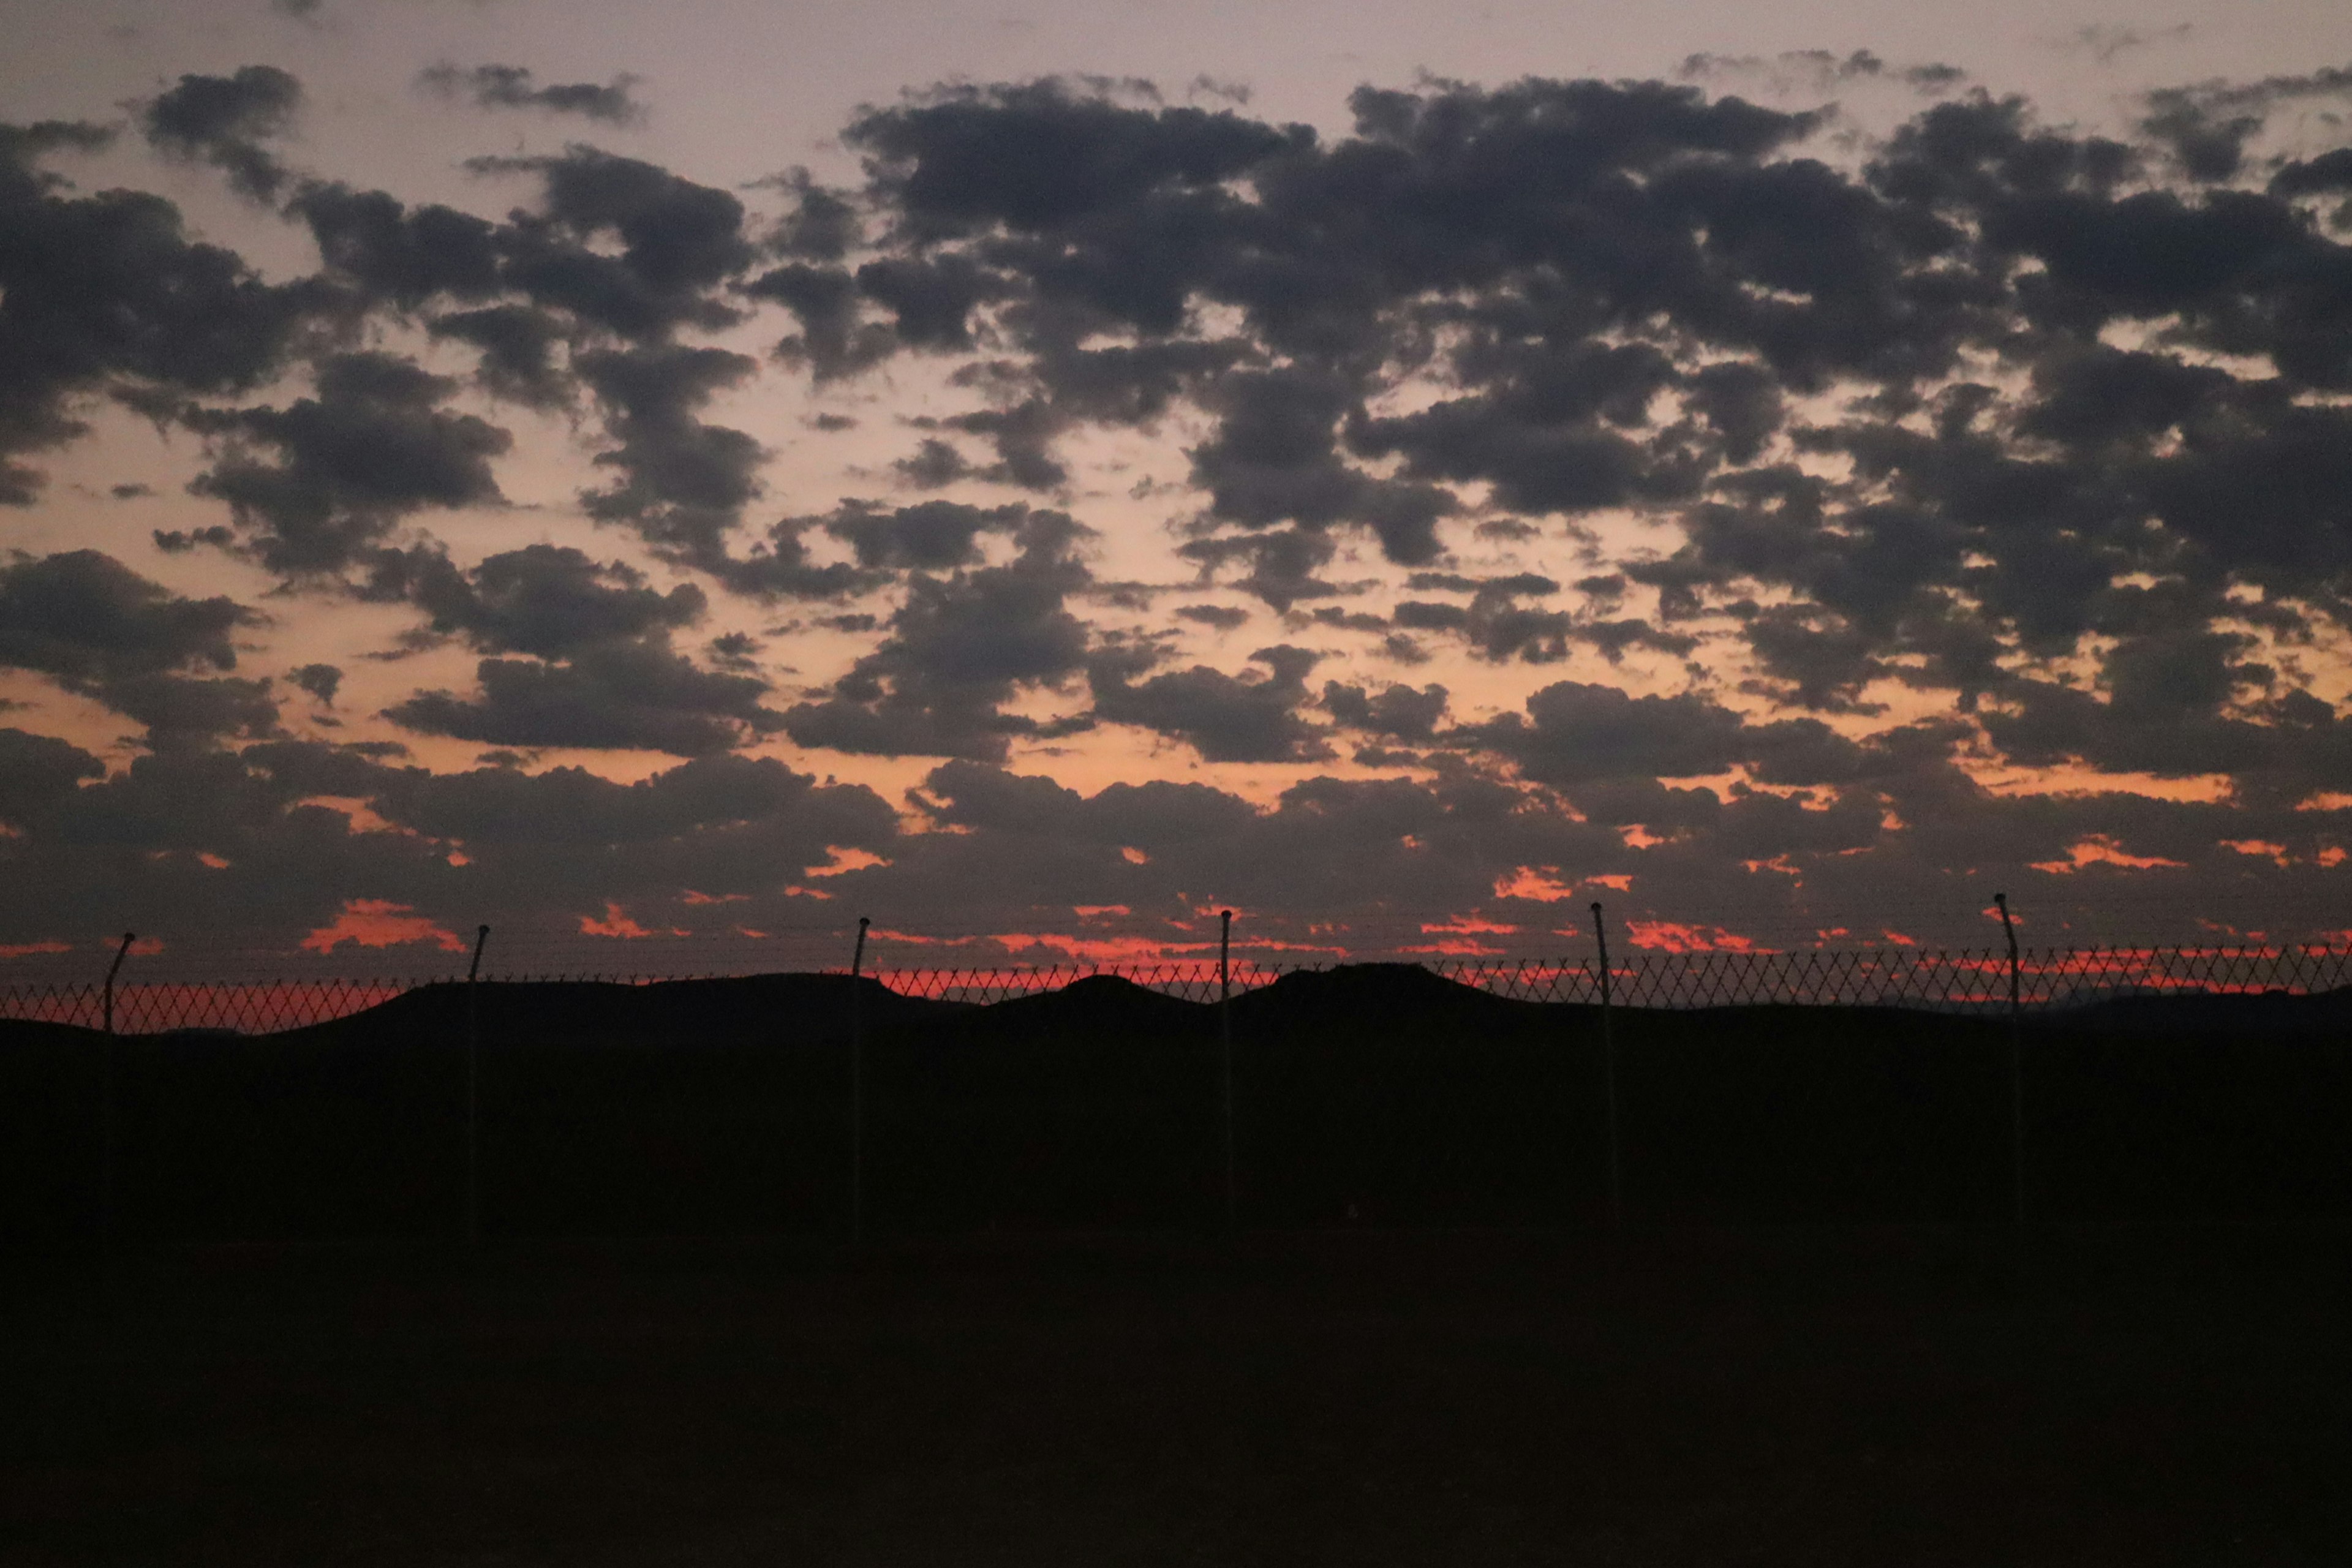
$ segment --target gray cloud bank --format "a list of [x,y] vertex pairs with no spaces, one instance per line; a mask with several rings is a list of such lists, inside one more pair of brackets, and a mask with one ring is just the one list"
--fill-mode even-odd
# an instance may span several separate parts
[[[82,194],[58,172],[109,132],[58,122],[0,131],[0,502],[38,504],[41,454],[79,438],[108,397],[202,442],[216,524],[158,535],[164,550],[230,552],[315,599],[406,605],[417,644],[456,640],[480,655],[475,690],[418,690],[385,715],[409,731],[497,746],[667,752],[687,799],[760,742],[938,763],[909,811],[790,771],[750,816],[685,819],[655,850],[476,849],[470,822],[414,803],[560,788],[506,768],[452,777],[283,738],[269,680],[233,672],[247,606],[179,599],[105,555],[26,556],[0,571],[0,657],[143,727],[149,754],[99,783],[88,754],[29,734],[1,857],[121,901],[184,851],[228,861],[220,888],[281,864],[241,832],[320,835],[304,920],[341,896],[554,913],[663,904],[665,923],[756,924],[836,844],[888,859],[828,882],[933,921],[1026,931],[1080,904],[1167,914],[1209,896],[1308,914],[1488,908],[1524,867],[1675,920],[1790,932],[1969,918],[1996,885],[2146,934],[2331,927],[2352,761],[2338,708],[2352,575],[2352,148],[2274,140],[2274,110],[2352,95],[2352,70],[2158,92],[2115,135],[2043,124],[2030,105],[1933,73],[1891,72],[1937,98],[1877,141],[1684,81],[1547,81],[1358,90],[1349,135],[1058,82],[940,88],[863,111],[843,132],[865,178],[839,190],[796,172],[746,195],[593,146],[477,163],[529,193],[495,218],[295,171],[271,151],[302,104],[293,78],[259,67],[179,82],[137,110],[139,133],[307,231],[318,268],[275,283],[146,193]],[[709,417],[721,396],[766,374],[852,381],[909,355],[938,361],[970,404],[913,432],[894,497],[767,521],[769,443]],[[1223,669],[1091,616],[1133,589],[1097,582],[1073,452],[1090,433],[1161,431],[1179,416],[1196,428],[1175,556],[1227,603],[1181,605],[1170,625],[1283,627]],[[499,402],[568,413],[602,436],[583,512],[634,535],[685,587],[552,545],[456,566],[426,526],[437,511],[501,506]],[[1149,735],[1175,763],[1313,764],[1349,755],[1398,777],[1298,783],[1270,810],[1195,785],[1133,784],[1085,797],[1007,767],[1014,753],[1109,726]],[[1496,667],[1635,662],[1688,681],[1679,696],[1560,678],[1502,717],[1467,718],[1465,693],[1316,678],[1349,637],[1402,668],[1445,643]],[[815,603],[874,639],[838,681],[780,699],[746,646],[687,651],[710,600]],[[428,72],[427,88],[469,102],[626,122],[630,83],[541,86],[521,67]],[[1969,771],[2000,763],[2209,782],[2178,794],[1993,795]],[[170,769],[196,828],[91,826]],[[1545,549],[1575,573],[1472,573],[1462,557],[1487,542]],[[724,905],[684,870],[719,842],[755,844]],[[337,836],[306,795],[365,797],[397,833]],[[469,365],[452,375],[360,341],[378,330],[421,334]],[[1384,599],[1339,569],[1345,550],[1376,555],[1409,584]],[[1892,69],[1858,55],[1814,62],[1823,86]],[[328,703],[339,687],[310,666],[288,684]],[[1197,841],[1152,836],[1151,814],[1205,827]],[[1647,542],[1602,558],[1600,526]]]

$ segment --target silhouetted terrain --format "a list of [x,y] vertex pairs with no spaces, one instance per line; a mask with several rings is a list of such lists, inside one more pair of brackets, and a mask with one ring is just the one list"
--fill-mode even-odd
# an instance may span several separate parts
[[[851,983],[845,976],[782,975],[654,984],[484,984],[478,993],[484,1224],[491,1236],[836,1234],[847,1224]],[[1232,1003],[1237,1186],[1246,1226],[1513,1226],[1595,1223],[1606,1207],[1602,1049],[1596,1009],[1507,1001],[1402,964],[1292,974]],[[986,1007],[912,1000],[862,982],[868,1229],[918,1237],[1007,1228],[1213,1227],[1224,1220],[1222,1061],[1217,1009],[1101,978]],[[1677,1222],[1991,1220],[2009,1213],[2009,1026],[2005,1019],[1865,1008],[1744,1007],[1614,1014],[1626,1205],[1633,1218]],[[466,987],[443,984],[329,1025],[258,1037],[188,1033],[115,1041],[116,1232],[126,1240],[448,1236],[463,1208]],[[2128,997],[2028,1019],[2023,1031],[2030,1204],[2036,1218],[2082,1220],[2352,1215],[2352,997]],[[88,1030],[10,1022],[0,1029],[0,1237],[68,1247],[97,1233],[104,1038]]]
[[1634,1233],[1255,1232],[1235,1242],[1162,1237],[888,1242],[847,1254],[818,1243],[580,1244],[171,1248],[0,1274],[0,1561],[14,1568],[281,1563],[582,1565],[1821,1565],[2322,1568],[2352,1542],[2352,1358],[2342,1329],[2352,1288],[2352,1226],[2010,1231],[2003,1227],[1644,1228]]

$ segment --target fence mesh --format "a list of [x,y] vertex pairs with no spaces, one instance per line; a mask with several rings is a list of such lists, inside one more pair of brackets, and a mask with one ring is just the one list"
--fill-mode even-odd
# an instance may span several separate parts
[[[2006,951],[1877,949],[1638,953],[1611,961],[1607,999],[1621,1007],[1683,1010],[1737,1005],[1892,1006],[1945,1012],[1985,1011],[2008,1005],[2011,970]],[[2023,949],[2015,969],[2020,1006],[2042,1011],[2126,995],[2317,994],[2352,984],[2352,949],[2326,947]],[[403,979],[119,983],[112,991],[113,1027],[124,1035],[211,1029],[257,1035],[328,1022],[363,1011],[423,985],[453,980],[446,975]],[[1213,962],[1163,961],[998,967],[880,969],[873,978],[904,996],[982,1005],[1043,994],[1092,976],[1113,976],[1185,1001],[1212,1002],[1220,994],[1220,971]],[[1432,974],[1505,997],[1530,1002],[1593,1005],[1603,1000],[1600,963],[1586,960],[1432,960],[1420,966]],[[107,987],[91,982],[0,984],[0,1017],[102,1028],[107,1019]],[[1231,967],[1231,989],[1240,994],[1291,973],[1328,969],[1332,964],[1277,965],[1244,960]],[[492,984],[562,981],[637,984],[691,977],[635,974],[507,974],[484,977]]]

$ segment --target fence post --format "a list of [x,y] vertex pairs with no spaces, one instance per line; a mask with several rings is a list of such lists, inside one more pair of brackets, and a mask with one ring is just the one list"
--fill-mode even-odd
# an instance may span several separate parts
[[1601,902],[1594,901],[1591,906],[1598,945],[1606,1121],[1606,1148],[1608,1162],[1609,1222],[1613,1228],[1622,1225],[1622,1164],[1612,1011],[1612,989]]
[[467,975],[467,1009],[466,1138],[465,1238],[468,1247],[478,1246],[480,1239],[480,1187],[478,1061],[479,1053],[478,975],[482,955],[490,928],[487,923],[479,925]]
[[850,1125],[851,1156],[850,1237],[853,1247],[863,1239],[863,1073],[862,961],[870,919],[860,917],[850,973],[851,1095]]
[[2026,1215],[2026,1182],[2019,948],[2005,893],[1997,892],[1993,897],[2004,928],[2009,960],[2009,1070],[2010,1087],[2012,1222],[2022,1226]]
[[114,1231],[116,1141],[116,1040],[114,998],[116,978],[135,939],[133,933],[125,932],[104,981],[102,1008],[104,1039],[101,1058],[99,1220],[101,1251],[111,1251]]
[[1238,1218],[1233,1037],[1231,1018],[1230,939],[1233,913],[1230,909],[1221,911],[1219,973],[1220,995],[1219,1015],[1222,1063],[1222,1113],[1224,1152],[1224,1194],[1228,1229],[1237,1229]]

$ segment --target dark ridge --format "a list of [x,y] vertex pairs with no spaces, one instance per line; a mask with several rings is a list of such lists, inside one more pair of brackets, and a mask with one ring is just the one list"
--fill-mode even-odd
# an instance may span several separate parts
[[1484,990],[1444,977],[1416,963],[1375,963],[1286,973],[1270,984],[1237,995],[1234,1004],[1237,1028],[1244,1020],[1253,1028],[1306,1025],[1319,1028],[1470,1026],[1526,1017],[1546,1005],[1498,997]]
[[2037,1028],[2053,1026],[2118,1034],[2158,1035],[2216,1032],[2233,1034],[2317,1034],[2340,1032],[2352,1024],[2352,988],[2343,988],[2305,996],[2278,992],[2250,994],[2169,993],[2113,996],[2032,1017]]
[[[883,1234],[935,1235],[1000,1229],[1218,1227],[1224,1218],[1229,1062],[1234,1183],[1249,1226],[1594,1225],[1606,1216],[1608,1116],[1599,1009],[1503,999],[1410,965],[1368,964],[1290,975],[1233,999],[1229,1058],[1220,1010],[1104,975],[986,1007],[905,997],[862,979],[863,1052],[853,1061],[847,975],[777,975],[635,985],[561,982],[432,984],[343,1020],[264,1036],[202,1030],[117,1038],[53,1024],[0,1023],[0,1239],[72,1247],[96,1234],[106,1059],[112,1057],[119,1233],[131,1240],[449,1236],[462,1210],[468,1055],[478,1095],[484,1224],[491,1236],[837,1234],[847,1215],[854,1081],[858,1085],[867,1224]],[[2035,1016],[2014,1037],[2005,1017],[1873,1007],[1750,1006],[1613,1015],[1625,1206],[1633,1222],[2001,1222],[2010,1215],[2010,1050],[2022,1051],[2030,1213],[2053,1220],[2352,1216],[2352,996],[2126,996]]]
[[[845,1038],[849,1026],[852,982],[843,973],[783,973],[635,984],[593,982],[484,982],[475,1001],[484,1032],[585,1043],[659,1041],[683,1047],[726,1039],[765,1038],[781,1045]],[[286,1033],[316,1037],[356,1040],[466,1027],[469,1000],[465,982],[446,982],[418,988],[346,1018]],[[970,1011],[969,1005],[902,996],[869,976],[856,982],[868,1027],[885,1028],[925,1022]]]
[[1106,1039],[1152,1037],[1174,1032],[1199,1033],[1208,1005],[1162,994],[1117,975],[1089,975],[1051,992],[1012,998],[972,1009],[949,1033],[960,1038],[977,1040],[1025,1033],[1086,1033]]

